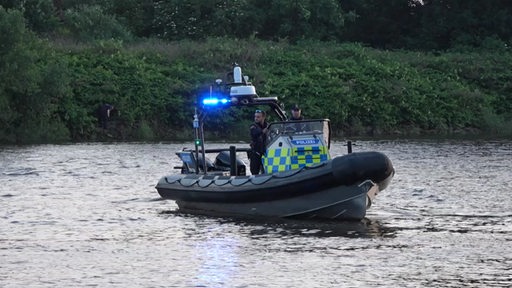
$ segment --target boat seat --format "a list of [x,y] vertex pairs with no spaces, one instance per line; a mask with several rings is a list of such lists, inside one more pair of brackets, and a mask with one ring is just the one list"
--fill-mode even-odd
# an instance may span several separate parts
[[[183,174],[187,174],[196,173],[196,159],[194,151],[181,151],[176,153],[178,157],[182,160],[183,164],[181,172]],[[215,167],[211,161],[207,158],[206,157],[206,162],[207,172],[215,170]],[[199,154],[199,172],[204,172],[205,170],[204,169],[203,158],[202,154]]]
[[[223,171],[230,171],[231,169],[231,157],[229,151],[222,151],[216,156],[214,164],[216,170]],[[246,167],[243,161],[239,159],[237,156],[235,160],[236,166],[236,175],[241,176],[245,176],[246,174]]]

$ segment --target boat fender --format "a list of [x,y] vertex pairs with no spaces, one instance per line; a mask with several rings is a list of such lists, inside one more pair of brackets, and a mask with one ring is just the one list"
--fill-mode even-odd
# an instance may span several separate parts
[[256,185],[260,185],[265,183],[271,179],[272,177],[272,175],[270,174],[262,174],[250,178],[251,183]]
[[233,177],[232,181],[231,179],[231,184],[234,186],[240,186],[248,182],[249,182],[251,176],[236,176],[238,177]]
[[214,181],[217,176],[211,175],[204,175],[198,182],[198,186],[203,188],[207,187],[211,184],[215,182]]
[[304,167],[303,167],[299,169],[288,170],[280,172],[274,173],[273,176],[277,178],[285,178],[290,177],[302,171],[303,171]]
[[165,177],[165,181],[170,184],[172,184],[181,179],[183,176],[179,174],[180,175],[175,175],[167,176]]
[[319,162],[321,163],[316,163],[310,164],[304,167],[306,169],[313,169],[321,167],[327,164],[325,163],[327,162]]
[[357,152],[334,158],[332,162],[332,174],[337,179],[340,184],[350,185],[362,181],[370,179],[375,182],[379,182],[387,178],[393,172],[393,168],[391,162],[387,156],[379,152]]
[[229,183],[233,177],[231,176],[220,176],[214,180],[215,185],[220,186],[222,186]]
[[190,175],[192,176],[187,175],[187,176],[182,178],[180,181],[180,183],[182,186],[189,187],[195,184],[199,181],[200,178],[196,175]]

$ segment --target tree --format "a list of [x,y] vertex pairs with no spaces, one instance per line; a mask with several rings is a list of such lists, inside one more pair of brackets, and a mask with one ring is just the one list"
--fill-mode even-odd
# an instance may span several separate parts
[[509,1],[497,0],[482,1],[474,0],[425,0],[423,5],[416,7],[419,22],[416,39],[416,46],[428,49],[447,49],[456,46],[480,47],[489,37],[495,37],[505,43],[512,41],[512,31],[508,28],[512,26],[512,8]]
[[58,27],[59,21],[54,12],[54,6],[52,0],[33,0],[29,1],[13,0],[1,0],[0,5],[7,9],[14,9],[20,11],[23,15],[27,23],[28,28],[33,31],[37,33],[44,34],[49,34],[55,31],[56,28]]
[[353,17],[353,21],[348,21],[342,39],[345,41],[365,43],[377,48],[403,48],[405,44],[404,39],[412,34],[416,26],[415,21],[414,9],[418,4],[416,0],[390,0],[386,1],[372,0],[350,0],[346,1],[341,1],[341,8]]
[[107,2],[106,6],[104,7],[106,12],[111,15],[114,15],[120,23],[134,35],[138,37],[152,37],[155,13],[154,0],[113,0]]
[[70,8],[65,11],[65,25],[71,33],[72,37],[80,41],[103,40],[115,39],[124,40],[131,40],[132,36],[126,28],[118,22],[116,17],[105,12],[103,7],[96,5],[85,5],[74,8]]
[[22,13],[17,10],[6,10],[0,6],[0,59],[0,111],[0,142],[33,142],[66,138],[67,134],[56,115],[55,105],[58,101],[58,97],[64,94],[66,90],[65,68],[61,67],[57,68],[59,61],[44,42],[38,40],[34,34],[26,28]]

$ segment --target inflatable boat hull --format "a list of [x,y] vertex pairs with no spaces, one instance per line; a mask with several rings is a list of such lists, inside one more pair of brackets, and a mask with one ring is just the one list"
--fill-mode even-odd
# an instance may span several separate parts
[[306,218],[345,219],[361,219],[365,217],[366,211],[379,191],[384,190],[395,173],[390,161],[384,154],[377,152],[362,152],[340,156],[323,163],[294,170],[269,174],[245,176],[227,176],[196,174],[181,174],[162,177],[155,188],[163,198],[175,200],[181,211],[196,213],[212,213],[226,215],[239,215]]

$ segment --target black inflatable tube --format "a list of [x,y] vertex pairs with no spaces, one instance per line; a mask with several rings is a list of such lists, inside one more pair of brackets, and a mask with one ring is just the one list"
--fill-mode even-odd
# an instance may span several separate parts
[[389,176],[394,174],[394,169],[390,160],[387,156],[379,152],[360,152],[348,154],[340,157],[334,158],[332,164],[332,173],[339,183],[345,185],[350,185],[369,179],[376,183],[380,183],[389,177]]

